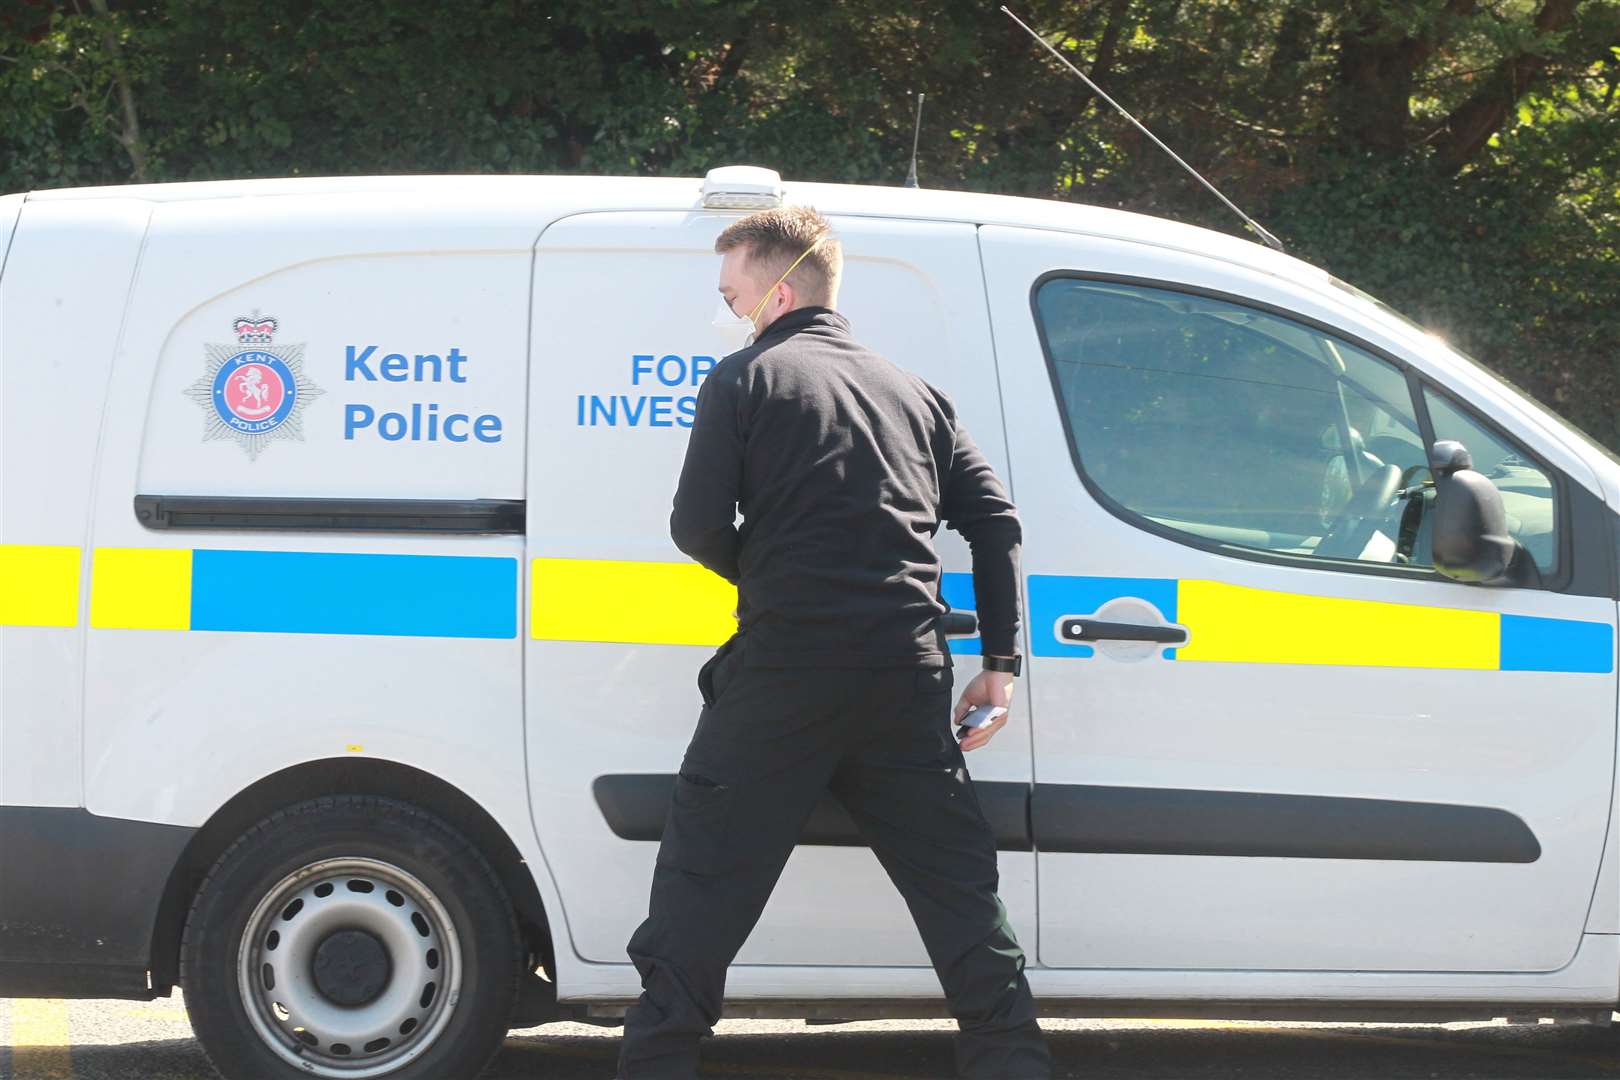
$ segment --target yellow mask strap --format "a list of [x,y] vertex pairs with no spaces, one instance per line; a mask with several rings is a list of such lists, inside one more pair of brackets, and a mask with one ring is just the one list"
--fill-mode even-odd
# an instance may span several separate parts
[[813,242],[787,269],[765,293],[748,316],[750,322],[755,321],[773,292],[809,254],[816,249],[825,237],[822,237]]

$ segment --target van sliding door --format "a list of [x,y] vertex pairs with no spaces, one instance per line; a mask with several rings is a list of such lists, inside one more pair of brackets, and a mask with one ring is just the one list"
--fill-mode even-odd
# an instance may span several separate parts
[[[670,506],[700,384],[725,350],[710,321],[717,303],[715,237],[737,215],[722,213],[613,213],[566,218],[546,231],[536,253],[527,494],[530,591],[527,696],[530,781],[535,821],[563,896],[573,948],[586,960],[626,965],[628,937],[645,914],[654,858],[673,779],[702,704],[694,680],[700,665],[734,630],[735,589],[681,555],[668,538]],[[841,305],[862,340],[951,394],[979,444],[999,470],[1005,466],[999,404],[973,229],[964,225],[834,219],[847,257]],[[927,965],[905,906],[842,812],[829,802],[813,820],[739,961],[745,965]],[[1034,865],[1023,830],[1030,760],[1023,711],[991,747],[969,758],[987,808],[1003,832],[1002,893],[1017,927],[1033,929]],[[954,605],[969,608],[966,545],[942,533],[940,544]],[[958,686],[978,667],[976,641],[961,641]],[[744,995],[756,983],[740,968],[731,987]]]

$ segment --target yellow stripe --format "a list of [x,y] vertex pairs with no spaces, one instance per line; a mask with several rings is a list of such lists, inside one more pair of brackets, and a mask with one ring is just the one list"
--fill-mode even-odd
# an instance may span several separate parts
[[96,628],[186,630],[190,624],[192,552],[188,549],[152,549],[98,548],[93,552],[92,575],[91,626]]
[[13,1073],[21,1080],[71,1080],[73,1073],[70,1049],[67,1001],[19,999],[12,1002],[12,1029],[11,1036]]
[[531,566],[531,634],[534,639],[632,643],[717,645],[737,630],[732,614],[738,601],[735,586],[696,564],[536,558]]
[[41,546],[0,544],[0,625],[70,627],[78,624],[80,564],[80,548],[72,546]]
[[1188,644],[1176,650],[1178,660],[1358,666],[1417,667],[1496,670],[1499,666],[1500,621],[1497,613],[1284,593],[1208,581],[1181,581],[1177,601],[1177,620],[1189,630]]

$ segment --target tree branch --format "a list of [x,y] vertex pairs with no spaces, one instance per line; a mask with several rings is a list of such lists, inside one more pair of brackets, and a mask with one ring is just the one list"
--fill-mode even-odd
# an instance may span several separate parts
[[740,72],[747,50],[747,39],[744,35],[730,44],[720,66],[716,83],[733,78]]
[[1407,59],[1413,72],[1434,55],[1445,38],[1445,31],[1454,20],[1475,14],[1479,7],[1477,0],[1448,0],[1431,32],[1409,38],[1404,44]]
[[1308,7],[1290,4],[1283,12],[1273,46],[1261,92],[1268,99],[1284,98],[1294,93],[1297,87],[1296,74],[1300,66],[1309,60],[1317,22],[1317,15]]
[[139,183],[147,180],[147,155],[141,135],[135,100],[128,72],[122,64],[122,53],[111,23],[107,0],[88,0],[91,6],[103,21],[102,32],[103,46],[111,62],[111,78],[118,94],[122,116],[122,128],[112,136],[124,148],[131,161],[133,178]]
[[[1449,174],[1459,171],[1481,151],[1500,128],[1517,102],[1545,73],[1550,58],[1525,49],[1504,59],[1480,89],[1456,107],[1441,123],[1435,144],[1438,162]],[[1570,23],[1582,0],[1545,0],[1535,16],[1534,24],[1539,39],[1561,30]]]
[[1107,15],[1104,31],[1101,37],[1096,58],[1089,76],[1099,83],[1107,79],[1116,59],[1119,42],[1123,32],[1129,0],[1112,0]]
[[1345,132],[1367,147],[1393,156],[1408,148],[1411,100],[1417,70],[1435,54],[1460,20],[1478,12],[1479,0],[1448,0],[1431,23],[1418,33],[1394,38],[1383,5],[1364,2],[1356,4],[1341,29],[1339,68],[1339,117]]
[[1327,140],[1324,136],[1298,133],[1276,128],[1268,127],[1195,100],[1188,100],[1182,104],[1189,109],[1215,118],[1231,126],[1284,143],[1293,142],[1319,144]]

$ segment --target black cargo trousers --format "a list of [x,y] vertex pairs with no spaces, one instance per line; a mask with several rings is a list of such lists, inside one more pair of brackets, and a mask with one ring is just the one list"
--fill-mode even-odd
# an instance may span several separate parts
[[769,668],[744,665],[745,642],[734,636],[698,675],[705,705],[677,778],[653,878],[649,914],[627,947],[645,991],[627,1013],[619,1065],[620,1080],[692,1080],[697,1074],[699,1043],[721,1016],[727,968],[752,931],[815,804],[829,791],[843,804],[909,907],[958,1025],[955,1060],[959,1075],[974,1080],[1047,1080],[1052,1066],[1023,969],[1025,960],[1000,903],[994,838],[979,805],[951,727],[951,668]]

